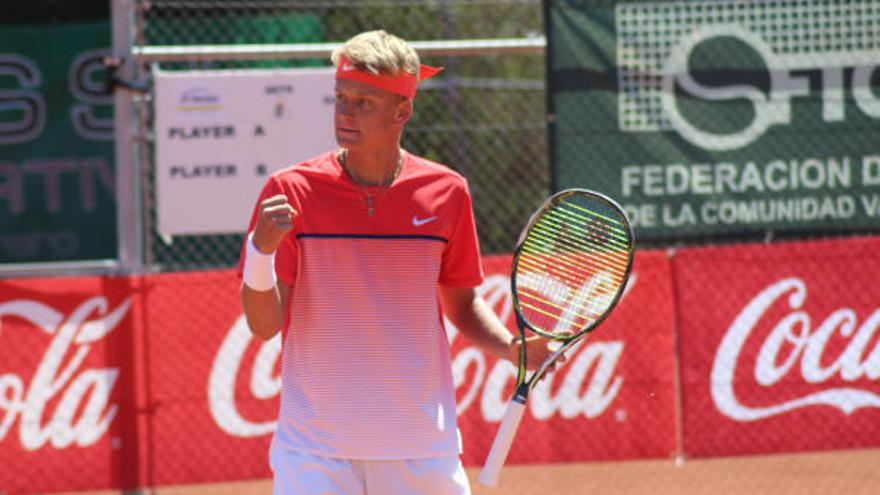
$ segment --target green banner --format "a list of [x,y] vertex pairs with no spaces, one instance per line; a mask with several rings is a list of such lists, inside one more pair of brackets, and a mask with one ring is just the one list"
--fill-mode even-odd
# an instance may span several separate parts
[[770,2],[713,1],[673,2],[599,2],[552,0],[547,5],[549,118],[554,188],[585,187],[608,193],[626,207],[641,240],[669,240],[764,235],[769,232],[792,233],[868,232],[880,230],[880,36],[880,0],[846,2],[790,0]]
[[101,58],[109,53],[110,31],[108,22],[42,26],[0,27],[0,264],[116,258],[117,247],[114,190],[112,97],[104,93],[104,74]]

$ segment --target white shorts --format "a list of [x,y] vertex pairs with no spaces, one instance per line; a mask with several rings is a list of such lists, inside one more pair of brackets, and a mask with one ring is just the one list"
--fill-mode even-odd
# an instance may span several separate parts
[[458,456],[403,460],[355,460],[331,458],[292,451],[272,448],[270,454],[270,464],[273,471],[273,495],[470,495],[470,490],[467,476]]

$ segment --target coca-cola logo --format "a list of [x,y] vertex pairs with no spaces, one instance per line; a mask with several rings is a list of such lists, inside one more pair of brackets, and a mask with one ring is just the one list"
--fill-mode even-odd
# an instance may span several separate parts
[[[208,400],[211,417],[220,428],[229,435],[241,437],[253,437],[272,433],[277,425],[275,420],[261,421],[245,417],[236,404],[236,382],[245,363],[244,357],[252,339],[252,334],[243,314],[235,322],[223,341],[212,365],[208,381]],[[280,376],[273,373],[281,353],[281,339],[280,333],[271,339],[262,343],[251,366],[248,391],[255,400],[270,400],[280,395],[281,385]]]
[[[247,391],[253,399],[264,401],[275,400],[281,391],[280,377],[275,372],[281,351],[280,336],[259,344],[255,359],[249,364],[245,357],[254,340],[242,315],[230,328],[218,352],[211,369],[208,386],[209,409],[214,422],[227,434],[240,437],[252,437],[272,433],[277,423],[273,420],[257,420],[244,414],[236,402],[236,384],[240,377],[250,375]],[[530,395],[529,405],[532,416],[539,420],[548,420],[557,415],[566,420],[579,417],[594,418],[605,412],[619,394],[624,380],[616,370],[625,345],[622,341],[595,341],[571,349],[568,364],[541,382]],[[486,422],[499,422],[503,416],[516,376],[516,369],[510,362],[502,360],[491,361],[481,350],[473,346],[466,346],[457,350],[452,359],[453,378],[458,398],[457,411],[460,416],[473,407],[478,407],[480,416]],[[491,274],[477,291],[498,314],[502,321],[508,322],[512,316],[509,276]],[[450,345],[454,345],[458,336],[458,330],[447,319],[446,324]]]
[[[754,421],[806,407],[817,405],[832,406],[847,414],[864,407],[880,408],[880,393],[853,385],[859,381],[880,379],[880,342],[875,337],[880,325],[880,308],[875,309],[861,324],[853,308],[843,307],[833,311],[816,325],[804,307],[807,299],[807,285],[801,278],[792,277],[777,281],[762,291],[744,307],[728,329],[717,350],[711,372],[711,396],[718,410],[729,418],[740,421]],[[741,358],[746,347],[759,346],[751,376],[759,387],[766,389],[778,384],[784,379],[799,380],[816,386],[833,382],[814,392],[769,405],[749,406],[736,393],[737,367],[746,360]],[[789,312],[774,324],[766,322],[768,311],[776,305],[786,305]],[[828,346],[832,339],[846,341],[845,348],[832,361]],[[755,329],[759,327],[770,329],[759,344],[752,343],[759,338]],[[842,381],[846,386],[834,386]]]
[[[92,297],[81,304],[68,316],[48,305],[32,300],[14,300],[0,304],[0,324],[12,317],[22,319],[35,329],[52,338],[29,382],[16,372],[0,374],[0,443],[4,440],[14,425],[18,424],[19,440],[23,450],[34,451],[48,444],[58,450],[71,446],[86,447],[98,441],[107,431],[118,411],[118,405],[110,403],[110,397],[120,372],[118,368],[85,368],[84,363],[93,345],[99,342],[118,327],[132,305],[132,297],[127,298],[112,311],[106,297]],[[57,403],[53,409],[49,410],[48,405]]]
[[[573,419],[580,416],[594,418],[604,413],[618,395],[623,384],[623,378],[616,373],[616,368],[624,348],[623,341],[588,342],[569,350],[569,363],[556,373],[551,373],[530,392],[528,405],[532,416],[539,420],[548,420],[557,414],[565,419]],[[460,416],[476,403],[482,419],[488,422],[499,422],[504,415],[516,376],[516,367],[507,360],[496,360],[489,369],[489,358],[476,346],[467,346],[457,352],[452,361],[454,383],[459,397],[457,411]],[[504,275],[491,275],[477,291],[497,312],[502,322],[509,322],[512,316],[512,306],[509,277]],[[573,288],[570,294],[583,298],[583,292],[594,287],[595,283],[592,279],[583,287]],[[458,333],[451,321],[446,322],[452,344]],[[532,289],[537,291],[541,287],[558,287],[558,284],[533,284]]]

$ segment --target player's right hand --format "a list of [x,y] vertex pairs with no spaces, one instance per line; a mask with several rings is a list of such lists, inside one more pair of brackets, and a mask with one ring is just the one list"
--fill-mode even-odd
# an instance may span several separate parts
[[260,204],[259,213],[253,236],[253,243],[258,250],[265,254],[274,253],[292,227],[294,218],[298,213],[289,203],[286,195],[279,194],[263,200]]

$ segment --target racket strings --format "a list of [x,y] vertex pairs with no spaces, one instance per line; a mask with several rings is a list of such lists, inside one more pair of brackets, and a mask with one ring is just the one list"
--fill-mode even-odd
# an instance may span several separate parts
[[[602,246],[588,239],[586,243],[570,236],[560,235],[554,235],[554,232],[565,231],[561,227],[554,230],[548,229],[539,221],[530,232],[523,246],[524,251],[533,255],[547,255],[556,251],[554,248],[564,244],[569,252],[578,252],[583,256],[590,257],[595,264],[612,272],[621,277],[625,275],[628,259],[625,251],[606,251],[599,253],[594,253],[592,248]],[[574,268],[573,273],[580,274],[581,264],[573,263],[564,258],[553,262]]]
[[[591,257],[596,265],[603,267],[621,277],[625,274],[626,260],[621,260],[613,258],[603,258],[593,253],[584,251],[581,255],[587,257]],[[546,248],[542,249],[536,250],[534,245],[524,244],[523,249],[527,254],[536,255],[547,255]],[[566,260],[559,260],[558,264],[573,268],[573,273],[579,274],[579,268],[582,266],[577,263]],[[534,237],[546,242],[556,239],[536,232]],[[558,241],[567,245],[568,241]]]
[[558,228],[566,228],[578,231],[588,241],[592,242],[595,246],[604,250],[611,250],[613,251],[629,249],[629,241],[624,237],[625,231],[604,223],[587,219],[581,227],[580,218],[566,211],[549,210],[546,215],[541,220],[545,220]]
[[[559,272],[564,275],[570,275],[570,279],[577,280],[581,277],[583,263],[562,257],[558,257],[551,263],[546,261],[549,256],[545,249],[537,250],[531,244],[524,244],[522,251],[526,264],[537,271],[548,271],[552,268],[555,272]],[[620,270],[619,263],[613,262],[608,262],[603,259],[593,256],[588,253],[581,254],[592,258],[590,261],[596,266],[604,269],[616,275],[621,276],[625,273],[625,264],[624,270]]]
[[[622,222],[588,209],[582,206],[570,202],[564,204],[580,211],[594,217],[601,219],[603,224],[608,225],[613,225],[618,227],[613,227],[614,231],[618,233],[617,237],[623,244],[628,245],[632,242],[627,233],[626,225]],[[565,206],[561,206],[558,210],[566,211]]]
[[[548,210],[535,224],[535,230],[550,232],[560,231],[563,238],[567,237],[577,242],[579,247],[583,242],[590,244],[598,250],[604,252],[610,252],[622,255],[630,250],[631,243],[626,236],[626,231],[594,219],[587,219],[560,208]],[[575,231],[577,237],[570,235],[570,231]]]
[[[532,299],[536,299],[548,305],[558,309],[565,309],[564,306],[550,301],[558,301],[564,299],[564,296],[570,293],[569,288],[561,291],[554,285],[548,287],[547,281],[548,277],[544,276],[542,278],[543,285],[538,288],[538,295],[523,291],[522,294]],[[519,262],[522,267],[526,269],[525,273],[534,273],[547,274],[549,267],[540,261],[536,265],[531,262],[532,258],[522,256]],[[565,269],[566,275],[563,279],[571,284],[579,284],[585,281],[581,277],[575,275],[569,270]],[[602,297],[608,295],[612,298],[615,291],[612,289],[603,289],[604,285],[597,288],[597,292],[596,297]],[[523,289],[534,287],[533,283],[522,284]],[[547,295],[554,294],[559,297],[544,297],[545,293]],[[525,276],[522,273],[520,277]]]
[[[549,333],[570,334],[574,328],[582,328],[594,321],[601,315],[601,311],[597,312],[593,315],[576,314],[569,316],[568,320],[565,325],[559,325],[559,321],[563,321],[564,311],[570,310],[562,306],[552,305],[553,307],[558,309],[563,312],[558,314],[530,304],[525,302],[519,303],[523,307],[539,313],[550,318],[553,325],[536,325],[539,328]],[[544,303],[550,305],[545,300],[538,298]]]
[[[526,284],[525,290],[520,292],[520,306],[548,317],[550,322],[554,322],[558,321],[559,315],[567,309],[560,304],[557,304],[551,301],[563,301],[567,295],[565,287],[561,287],[559,283],[554,281],[551,277],[544,276],[536,278],[541,282],[535,286],[530,286]],[[589,317],[582,315],[577,315],[585,321],[589,321]],[[534,314],[530,321],[535,321]],[[561,313],[554,312],[553,309],[557,310]]]
[[[582,277],[565,268],[555,267],[556,269],[553,271],[554,275],[559,281],[568,283],[571,285],[577,284],[584,281]],[[543,263],[539,262],[533,264],[530,260],[530,258],[520,259],[520,265],[525,268],[524,273],[532,273],[549,274],[551,268],[547,266],[542,266]]]
[[524,239],[517,264],[517,295],[523,316],[537,329],[554,334],[570,334],[597,320],[613,303],[627,273],[631,243],[623,223],[579,205],[563,202],[545,210],[535,221]]
[[[616,293],[616,287],[613,288],[601,283],[589,290],[574,292],[568,290],[561,292],[552,293],[555,287],[543,287],[527,288],[519,292],[520,306],[531,311],[527,319],[536,327],[548,333],[557,333],[568,332],[576,328],[583,328],[600,317],[611,304]],[[533,312],[537,313],[547,318],[538,318]],[[564,304],[567,299],[569,304]],[[554,301],[564,301],[559,303]]]

